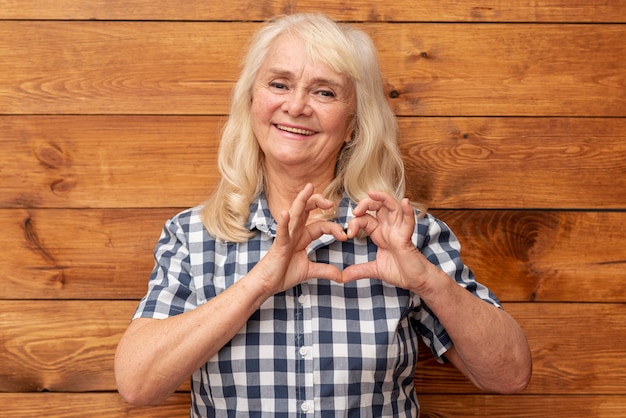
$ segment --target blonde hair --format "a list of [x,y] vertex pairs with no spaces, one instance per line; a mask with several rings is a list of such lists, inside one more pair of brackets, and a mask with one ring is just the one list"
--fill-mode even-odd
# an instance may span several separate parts
[[353,82],[356,99],[356,111],[353,120],[353,138],[342,148],[337,161],[335,178],[323,192],[326,197],[338,201],[344,191],[353,201],[359,201],[371,190],[387,191],[397,199],[404,197],[405,191],[404,167],[397,141],[397,122],[385,96],[376,48],[367,34],[346,25],[339,24],[321,14],[294,14],[270,21],[254,35],[244,61],[241,75],[234,87],[230,115],[223,129],[218,158],[218,170],[222,176],[216,189],[206,202],[202,212],[202,220],[208,231],[218,238],[227,241],[240,242],[248,239],[252,233],[246,228],[250,204],[264,188],[265,180],[263,155],[253,134],[251,114],[252,90],[258,70],[262,65],[273,43],[279,36],[287,33],[303,41],[307,48],[307,55],[312,61],[326,64],[335,71],[346,76]]

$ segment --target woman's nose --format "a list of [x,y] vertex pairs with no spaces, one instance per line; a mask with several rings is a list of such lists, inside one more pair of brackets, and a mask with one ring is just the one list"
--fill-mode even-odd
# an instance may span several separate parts
[[302,115],[306,115],[310,114],[311,109],[308,100],[308,96],[306,93],[295,91],[293,91],[285,97],[285,101],[283,104],[283,110],[289,114],[294,117]]

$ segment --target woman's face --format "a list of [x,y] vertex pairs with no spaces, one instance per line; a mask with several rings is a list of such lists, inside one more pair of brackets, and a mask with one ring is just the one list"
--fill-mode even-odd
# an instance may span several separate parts
[[254,134],[265,156],[266,168],[284,174],[298,175],[333,176],[337,157],[342,145],[349,140],[351,135],[350,126],[355,110],[354,90],[351,81],[343,75],[336,72],[326,65],[313,63],[307,57],[302,41],[290,36],[283,35],[276,40],[258,73],[253,88],[252,113]]

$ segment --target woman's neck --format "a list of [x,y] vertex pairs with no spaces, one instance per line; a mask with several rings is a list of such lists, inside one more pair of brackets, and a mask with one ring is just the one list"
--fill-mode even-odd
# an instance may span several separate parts
[[290,209],[296,197],[302,190],[307,183],[313,184],[314,188],[314,193],[322,193],[330,183],[333,177],[319,175],[314,178],[308,177],[297,178],[289,175],[274,176],[267,172],[265,193],[270,211],[275,220],[281,211]]

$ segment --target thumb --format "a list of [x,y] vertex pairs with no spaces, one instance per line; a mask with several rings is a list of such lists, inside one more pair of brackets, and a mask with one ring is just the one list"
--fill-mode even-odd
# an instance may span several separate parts
[[342,277],[343,283],[346,283],[365,278],[377,278],[377,271],[375,267],[375,262],[372,261],[370,262],[352,265],[343,270]]
[[340,283],[342,282],[342,274],[340,270],[335,266],[327,264],[321,263],[311,262],[309,265],[309,278],[321,278],[331,280]]

